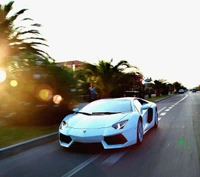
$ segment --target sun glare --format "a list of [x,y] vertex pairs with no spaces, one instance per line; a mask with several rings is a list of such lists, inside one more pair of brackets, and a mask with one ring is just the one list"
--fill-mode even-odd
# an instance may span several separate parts
[[0,82],[3,82],[6,78],[6,72],[4,70],[0,69]]

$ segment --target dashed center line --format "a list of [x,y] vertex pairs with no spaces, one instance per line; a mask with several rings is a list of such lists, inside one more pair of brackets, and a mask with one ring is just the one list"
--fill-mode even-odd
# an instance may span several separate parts
[[164,112],[159,115],[162,116],[163,116],[167,113],[165,112]]
[[159,113],[167,107],[164,107],[157,112]]
[[[158,113],[160,113],[160,116],[163,116],[166,115],[166,113],[171,110],[175,106],[180,103],[180,102],[183,101],[188,95],[187,95],[177,102],[172,105],[166,109],[165,109],[166,107],[164,107]],[[166,112],[161,112],[162,111],[165,109]],[[159,118],[159,121],[161,118]],[[161,113],[160,112],[161,112]]]
[[93,156],[87,160],[76,167],[61,177],[70,177],[76,173],[89,164],[99,157],[101,154]]

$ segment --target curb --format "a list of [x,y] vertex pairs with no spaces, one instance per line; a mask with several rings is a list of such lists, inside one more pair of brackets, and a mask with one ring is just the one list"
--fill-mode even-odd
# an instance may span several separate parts
[[48,143],[58,140],[58,132],[54,132],[56,133],[53,133],[43,136],[33,139],[20,143],[3,148],[0,149],[0,160],[4,159],[17,154],[23,151],[29,150],[29,149],[45,144],[43,143]]
[[170,96],[174,96],[172,95],[174,94],[170,95],[164,98],[159,99],[154,101],[156,103],[166,99],[172,97]]
[[[7,158],[11,156],[13,156],[22,152],[38,146],[48,143],[58,140],[58,132],[56,132],[42,136],[26,141],[3,148],[0,148],[0,160]],[[75,106],[80,108],[89,103],[87,102],[83,102],[78,104]]]
[[[22,152],[23,151],[28,150],[35,147],[42,145],[46,143],[49,143],[58,140],[58,132],[56,132],[46,135],[33,139],[20,143],[3,148],[0,149],[0,160],[4,159],[17,154]],[[156,103],[172,96],[173,95],[168,95],[170,96],[157,100],[155,100]],[[89,103],[82,103],[78,105],[76,106],[80,108],[83,106]]]

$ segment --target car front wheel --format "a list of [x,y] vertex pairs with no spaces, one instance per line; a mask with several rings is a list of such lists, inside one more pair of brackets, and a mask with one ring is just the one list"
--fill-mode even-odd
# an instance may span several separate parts
[[155,117],[155,121],[154,128],[157,128],[158,126],[159,121],[158,118],[158,112],[156,110]]
[[143,139],[143,125],[141,119],[138,120],[137,129],[137,145],[140,145],[142,143]]

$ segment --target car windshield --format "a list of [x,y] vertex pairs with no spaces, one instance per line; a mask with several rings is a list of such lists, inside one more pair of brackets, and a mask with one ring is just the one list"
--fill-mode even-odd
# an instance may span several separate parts
[[106,100],[100,100],[92,102],[81,109],[80,112],[84,112],[86,113],[88,112],[93,114],[96,113],[105,113],[109,114],[110,113],[120,113],[134,111],[132,110],[131,101],[129,100],[113,100],[107,99],[109,100],[104,99]]

